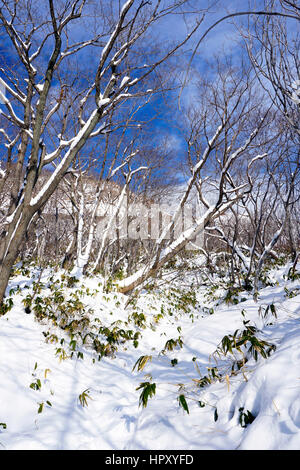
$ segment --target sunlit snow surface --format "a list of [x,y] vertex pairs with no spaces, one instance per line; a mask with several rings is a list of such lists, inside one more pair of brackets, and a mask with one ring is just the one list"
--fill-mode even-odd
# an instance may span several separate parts
[[[125,351],[121,346],[115,358],[103,358],[100,362],[92,363],[92,353],[84,352],[84,360],[70,359],[60,362],[54,353],[58,345],[45,343],[43,333],[48,328],[34,320],[33,314],[25,314],[21,295],[14,295],[14,308],[0,320],[0,423],[7,423],[7,429],[0,428],[0,447],[7,449],[300,449],[300,296],[286,299],[284,287],[293,288],[300,287],[299,281],[285,281],[282,276],[287,267],[273,273],[280,285],[261,289],[257,305],[249,296],[246,301],[233,306],[219,305],[212,316],[195,310],[194,322],[189,315],[182,314],[164,317],[156,326],[155,332],[149,328],[142,330],[142,338],[137,349],[127,342]],[[242,328],[242,308],[247,318],[261,328],[264,339],[276,344],[277,350],[266,360],[260,358],[258,362],[250,361],[244,378],[241,374],[230,378],[230,383],[219,382],[199,391],[199,398],[218,407],[218,420],[214,421],[213,407],[200,408],[197,403],[186,396],[190,414],[178,406],[178,383],[189,384],[199,377],[192,359],[196,357],[202,375],[210,364],[209,357],[225,334],[232,334],[238,328]],[[114,294],[109,294],[110,301],[105,301],[101,292],[94,298],[89,298],[89,303],[98,315],[110,322],[128,317],[128,311],[124,311],[126,296],[116,294],[120,305],[116,308]],[[138,408],[139,392],[135,388],[145,380],[145,374],[150,374],[157,385],[157,393],[149,402],[146,409]],[[271,303],[276,306],[278,318],[267,326],[258,315],[258,306]],[[158,357],[167,339],[178,337],[178,325],[182,328],[183,348]],[[139,356],[153,354],[153,361],[141,372],[131,371]],[[252,412],[256,419],[244,429],[239,424],[239,407]],[[150,294],[142,293],[139,303],[145,314],[151,316]],[[89,389],[88,407],[82,407],[78,397],[85,389]],[[29,284],[29,280],[20,276],[12,280],[11,286]],[[41,381],[41,391],[32,390],[29,386],[38,377]],[[98,279],[86,279],[86,283],[90,288],[97,287]],[[37,412],[40,402],[46,403],[41,414]],[[178,365],[170,367],[171,358],[177,358]],[[199,292],[198,300],[204,299],[204,289]],[[51,402],[52,408],[46,405],[47,400]]]

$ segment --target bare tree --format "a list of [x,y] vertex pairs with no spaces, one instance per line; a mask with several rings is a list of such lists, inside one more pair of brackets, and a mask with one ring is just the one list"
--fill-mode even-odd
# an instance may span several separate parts
[[[289,124],[296,132],[300,133],[299,121],[300,119],[300,101],[297,95],[298,88],[300,89],[299,35],[300,31],[300,20],[299,9],[294,2],[289,2],[281,1],[283,11],[287,11],[293,14],[299,21],[293,21],[292,23],[285,18],[265,15],[257,17],[252,28],[247,33],[243,33],[248,54],[259,81],[266,94],[282,114]],[[266,12],[273,11],[276,1],[267,1],[265,6]]]
[[[251,179],[249,173],[254,162],[266,155],[253,154],[253,146],[263,126],[267,113],[252,96],[251,80],[246,72],[243,79],[231,70],[224,70],[213,85],[207,87],[204,94],[202,88],[200,96],[207,98],[201,100],[200,108],[190,116],[190,134],[187,140],[187,150],[188,158],[191,168],[191,176],[188,181],[184,192],[170,221],[156,241],[152,255],[146,266],[119,283],[119,289],[125,293],[135,288],[148,278],[156,274],[161,267],[181,250],[202,231],[209,224],[223,214],[239,200],[251,187]],[[197,188],[199,201],[203,209],[202,215],[188,228],[166,246],[167,234],[172,232],[195,186]],[[246,178],[241,181],[236,180],[235,175],[237,163],[243,161]],[[251,113],[256,115],[257,126],[249,130],[250,117]],[[208,200],[207,193],[210,187],[212,197]]]
[[[231,216],[218,220],[214,227],[208,227],[211,237],[216,237],[224,243],[229,251],[228,260],[231,265],[231,271],[232,281],[242,281],[244,287],[251,291],[254,287],[254,295],[257,296],[259,282],[263,266],[270,257],[277,260],[280,255],[275,250],[280,242],[282,244],[279,253],[286,251],[288,244],[294,262],[296,256],[298,241],[295,236],[297,232],[291,227],[291,218],[300,194],[297,189],[299,178],[299,162],[298,135],[288,127],[282,125],[282,117],[271,112],[269,121],[264,138],[266,142],[263,147],[267,155],[264,159],[257,162],[255,170],[252,175],[251,191],[239,200],[236,205],[230,208]],[[298,226],[297,221],[293,217],[294,229]]]
[[[100,3],[95,15],[99,20],[93,35],[93,28],[86,29],[92,33],[83,41],[75,39],[72,27],[84,19],[85,12],[89,13],[89,3],[84,0],[62,3],[47,0],[42,15],[40,9],[27,0],[10,2],[2,0],[0,11],[1,28],[13,49],[13,55],[18,64],[18,70],[13,70],[7,65],[2,72],[6,93],[1,92],[0,96],[5,108],[1,115],[10,125],[12,132],[1,132],[7,149],[6,168],[2,168],[1,180],[7,177],[12,167],[12,156],[15,160],[15,183],[10,192],[10,200],[2,220],[0,242],[0,303],[3,299],[10,273],[21,243],[34,214],[41,210],[55,190],[79,152],[93,139],[101,138],[107,130],[107,119],[111,110],[122,105],[128,100],[149,93],[142,86],[146,79],[187,41],[200,26],[200,19],[182,41],[145,64],[142,56],[134,54],[147,30],[162,18],[178,9],[186,1],[150,2],[127,0],[119,11],[111,1],[109,13],[105,8],[106,2]],[[74,60],[75,70],[80,64],[81,52],[93,46],[98,57],[94,67],[82,81],[77,73],[73,74],[70,82],[64,72],[67,61]],[[42,169],[50,164],[54,165],[54,170],[42,187],[38,188]],[[50,128],[57,132],[54,139]]]

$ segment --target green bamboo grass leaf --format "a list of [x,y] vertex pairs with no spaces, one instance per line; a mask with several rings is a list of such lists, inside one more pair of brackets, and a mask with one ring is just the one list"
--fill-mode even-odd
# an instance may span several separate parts
[[185,411],[189,414],[189,409],[184,395],[182,393],[178,398],[179,404],[184,410]]
[[85,389],[79,396],[79,401],[82,407],[88,407],[88,399],[92,399],[89,393],[90,393],[89,389]]
[[136,362],[132,370],[133,372],[137,366],[137,371],[142,371],[146,365],[148,361],[152,362],[152,356],[150,355],[144,355],[146,356],[141,356]]
[[39,404],[38,412],[39,414],[42,413],[44,405],[43,401],[42,403]]
[[138,390],[142,389],[139,400],[139,406],[143,406],[145,409],[148,403],[148,399],[153,397],[155,395],[156,391],[156,385],[155,383],[146,382],[142,383],[135,389]]

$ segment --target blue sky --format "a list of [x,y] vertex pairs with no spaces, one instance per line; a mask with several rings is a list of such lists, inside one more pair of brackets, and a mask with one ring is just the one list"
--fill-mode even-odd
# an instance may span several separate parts
[[[209,65],[215,63],[215,58],[219,57],[223,59],[230,56],[234,64],[238,67],[241,61],[242,53],[242,43],[239,35],[232,21],[227,21],[220,24],[212,31],[208,35],[201,45],[191,65],[188,82],[183,91],[181,98],[182,109],[195,101],[195,80],[198,74],[213,79],[214,70]],[[140,113],[143,119],[149,119],[160,109],[159,116],[153,120],[147,130],[147,134],[152,134],[154,143],[169,137],[174,150],[175,158],[182,159],[185,151],[184,142],[179,122],[175,118],[176,114],[180,117],[176,98],[179,90],[175,90],[165,97],[166,103],[158,96]],[[261,1],[238,0],[233,1],[219,0],[207,14],[200,28],[193,38],[184,47],[173,61],[178,63],[177,71],[178,75],[177,80],[178,86],[183,79],[187,65],[193,50],[199,38],[208,27],[223,16],[237,11],[246,10],[254,11],[262,5]],[[179,15],[173,15],[166,17],[159,23],[153,26],[149,34],[163,44],[167,41],[178,41],[184,38],[188,29],[195,20],[198,15],[186,13],[185,18]],[[79,68],[81,83],[89,83],[91,69],[96,68],[101,52],[101,47],[88,47],[78,55],[78,63],[71,61],[67,62],[64,71],[65,76],[74,72],[75,67]],[[84,29],[82,25],[82,20],[75,21],[70,32],[69,39],[77,41],[89,37],[91,30],[94,26],[94,20],[90,6],[89,9],[90,16],[84,19]],[[17,63],[8,38],[2,35],[0,49],[0,66],[11,65],[17,72],[19,67]],[[190,0],[190,11],[198,10],[208,5],[209,1]],[[52,44],[50,39],[44,56],[42,60],[46,61],[52,49]],[[58,82],[54,83],[54,92],[59,92]],[[48,3],[41,1],[39,7],[41,12],[45,12],[41,6]],[[240,23],[247,18],[235,20]],[[172,101],[172,107],[165,106]],[[23,88],[27,85],[24,81]],[[115,2],[116,7],[119,2]]]

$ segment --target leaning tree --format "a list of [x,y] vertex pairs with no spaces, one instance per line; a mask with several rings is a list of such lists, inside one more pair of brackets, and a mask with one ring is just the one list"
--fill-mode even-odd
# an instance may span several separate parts
[[[37,3],[26,0],[1,0],[0,19],[3,54],[0,91],[1,111],[1,127],[0,134],[2,139],[0,185],[0,192],[4,188],[7,195],[1,212],[0,253],[0,304],[3,300],[10,274],[24,236],[34,216],[41,211],[68,171],[77,154],[87,146],[91,140],[100,139],[109,131],[107,127],[108,117],[112,109],[122,107],[127,100],[136,99],[159,90],[153,87],[149,88],[149,78],[198,30],[202,17],[196,20],[188,33],[179,42],[154,53],[143,49],[143,42],[148,31],[155,32],[156,24],[170,14],[180,11],[186,0],[148,1],[127,0],[120,9],[115,1],[94,3],[83,0],[75,0],[68,2],[49,0]],[[41,183],[42,170],[51,164],[53,168],[48,178]],[[12,183],[6,183],[13,173]]]

